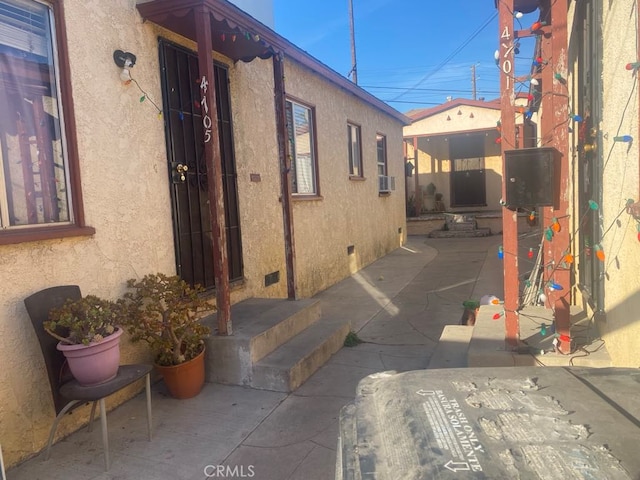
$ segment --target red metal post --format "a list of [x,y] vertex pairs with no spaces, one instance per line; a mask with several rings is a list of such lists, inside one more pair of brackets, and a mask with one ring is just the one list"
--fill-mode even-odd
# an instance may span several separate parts
[[[515,82],[515,64],[514,5],[514,0],[501,0],[498,5],[499,11],[499,51],[498,61],[501,78],[501,137],[503,167],[502,198],[506,200],[506,187],[505,150],[515,148],[516,142],[514,80]],[[505,339],[507,347],[512,349],[519,344],[519,322],[516,310],[519,304],[518,251],[518,233],[517,212],[504,205],[502,211],[503,245],[505,331]]]
[[196,25],[196,34],[198,50],[198,63],[200,75],[199,83],[201,98],[204,141],[204,153],[207,171],[209,208],[212,225],[214,274],[215,278],[218,327],[218,335],[231,335],[232,331],[230,308],[229,268],[227,254],[222,176],[222,161],[219,140],[219,132],[215,91],[216,87],[213,66],[212,51],[212,33],[210,12],[205,6],[195,9]]
[[[558,349],[563,353],[571,353],[570,328],[570,307],[571,299],[570,270],[564,263],[564,257],[570,248],[570,234],[571,224],[569,220],[570,173],[568,129],[574,125],[569,110],[567,91],[568,61],[567,54],[568,41],[567,20],[568,0],[545,0],[543,7],[543,16],[549,19],[542,31],[542,56],[548,63],[542,71],[542,85],[543,97],[541,113],[542,146],[553,146],[557,151],[556,180],[557,194],[554,207],[543,207],[543,229],[549,228],[557,221],[560,225],[560,231],[553,231],[552,241],[545,240],[543,253],[544,263],[545,292],[554,312],[556,332],[560,335]],[[548,288],[553,283],[561,286],[563,290]]]

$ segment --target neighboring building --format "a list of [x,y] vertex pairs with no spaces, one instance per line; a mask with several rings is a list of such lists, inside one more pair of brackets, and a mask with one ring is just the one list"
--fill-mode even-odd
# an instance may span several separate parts
[[[66,0],[0,0],[0,281],[3,286],[0,313],[0,437],[6,462],[10,466],[43,448],[53,416],[47,373],[22,300],[34,292],[53,285],[78,284],[84,293],[117,299],[125,290],[125,280],[156,272],[173,273],[211,288],[218,279],[216,296],[233,304],[250,297],[299,298],[313,296],[401,245],[406,234],[404,188],[400,181],[393,192],[393,179],[403,176],[402,128],[408,119],[225,1],[177,0],[87,2]],[[60,434],[68,433],[87,420],[89,413],[82,409],[60,425]],[[122,361],[137,361],[147,355],[125,344]],[[124,401],[122,396],[110,399],[112,405]],[[212,116],[215,97],[218,121]]]
[[[552,310],[559,349],[564,353],[572,353],[577,339],[583,344],[586,335],[596,342],[577,355],[605,346],[614,366],[640,368],[640,188],[640,114],[638,41],[640,26],[640,6],[636,0],[603,1],[599,0],[496,0],[501,24],[495,39],[500,39],[500,72],[513,69],[513,44],[518,41],[513,29],[523,28],[538,39],[531,76],[535,100],[529,106],[533,118],[539,126],[538,147],[553,148],[557,153],[557,167],[555,171],[553,204],[542,207],[540,220],[545,233],[542,246],[544,282],[540,292],[541,304]],[[517,241],[512,221],[507,217],[505,224],[505,314],[507,327],[506,338],[511,345],[516,345],[517,319],[517,263],[509,253],[517,250]],[[506,86],[513,85],[512,78],[502,74],[503,93],[501,106],[503,113],[502,129],[507,132],[505,121],[515,109]],[[512,15],[524,5],[539,9],[539,23],[523,27]],[[590,323],[581,330],[569,329],[570,306],[582,307]],[[597,327],[595,334],[583,329],[591,326]]]
[[[463,99],[454,99],[435,107],[409,111],[406,115],[412,119],[412,124],[405,127],[403,131],[407,161],[407,173],[411,173],[406,182],[409,216],[417,216],[423,213],[446,211],[450,212],[471,211],[476,212],[500,210],[502,175],[502,165],[499,122],[500,118],[500,100],[487,101]],[[535,141],[535,126],[530,122],[526,122],[523,129],[524,137],[519,141],[529,144]],[[519,96],[518,103],[527,102]]]

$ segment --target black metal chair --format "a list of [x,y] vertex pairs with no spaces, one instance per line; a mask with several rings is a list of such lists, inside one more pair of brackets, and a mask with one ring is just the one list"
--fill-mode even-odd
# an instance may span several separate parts
[[49,436],[45,460],[50,457],[50,450],[58,424],[64,415],[76,407],[89,402],[93,402],[88,429],[91,431],[97,403],[100,407],[101,427],[106,471],[110,465],[105,398],[144,377],[146,382],[146,392],[148,435],[151,442],[152,422],[150,376],[152,365],[146,364],[121,365],[115,378],[100,385],[88,387],[80,385],[71,375],[61,352],[56,349],[57,341],[44,330],[43,322],[47,320],[51,308],[62,306],[67,299],[81,299],[80,287],[72,285],[52,287],[35,293],[24,300],[25,305],[41,347],[51,388],[56,415]]

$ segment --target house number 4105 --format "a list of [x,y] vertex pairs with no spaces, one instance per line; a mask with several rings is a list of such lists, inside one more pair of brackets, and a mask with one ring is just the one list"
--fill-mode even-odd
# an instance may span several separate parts
[[209,83],[204,74],[201,79],[200,85],[201,93],[201,104],[203,111],[203,115],[202,119],[204,130],[204,142],[205,144],[210,142],[212,137],[212,121],[211,117],[209,113],[209,108],[207,100],[207,92]]

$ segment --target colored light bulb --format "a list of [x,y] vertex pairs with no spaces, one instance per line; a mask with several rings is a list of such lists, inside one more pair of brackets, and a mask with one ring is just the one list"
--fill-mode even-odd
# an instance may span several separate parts
[[546,304],[547,300],[547,296],[543,293],[540,293],[539,297],[539,301],[543,304]]
[[588,203],[590,209],[595,211],[599,209],[599,204],[592,200],[589,200]]
[[536,214],[533,210],[529,215],[529,220],[531,221],[535,220],[536,216]]
[[640,68],[640,62],[634,62],[626,64],[625,68],[628,70],[635,70]]
[[561,228],[561,226],[558,221],[558,219],[554,217],[552,220],[552,222],[551,229],[556,233],[560,232]]
[[542,323],[540,327],[540,335],[542,336],[546,336],[547,332],[546,324],[544,323]]
[[572,116],[572,119],[576,122],[581,122],[583,119],[581,115],[577,114],[576,114]]
[[553,282],[551,282],[550,287],[551,289],[556,290],[563,290],[562,284],[561,286],[560,284]]
[[499,259],[503,259],[504,257],[504,250],[502,246],[499,246],[497,255]]
[[574,256],[571,254],[569,253],[565,255],[564,259],[566,263],[571,264],[574,262]]
[[495,142],[496,144],[500,144],[502,143],[502,139],[503,138],[500,137],[496,138]]
[[539,85],[539,81],[538,80],[534,78],[530,78],[530,83],[535,86],[538,86]]
[[596,256],[600,261],[604,262],[605,260],[605,254],[601,247],[600,248],[596,247]]
[[503,312],[497,313],[493,315],[493,319],[496,320],[500,319],[504,314],[504,310]]
[[560,335],[559,336],[559,340],[563,342],[567,342],[567,343],[571,341],[571,338],[567,335],[562,334]]
[[529,248],[529,250],[527,254],[528,258],[531,259],[534,257],[534,253],[533,248]]
[[630,135],[623,135],[621,136],[617,136],[613,138],[614,142],[618,142],[629,143],[633,141],[633,137]]
[[545,238],[549,241],[551,241],[553,238],[553,234],[554,234],[552,229],[551,228],[547,228],[545,231]]
[[530,27],[531,32],[536,32],[534,31],[540,30],[543,25],[543,22],[537,21],[536,22],[532,24],[531,29]]

